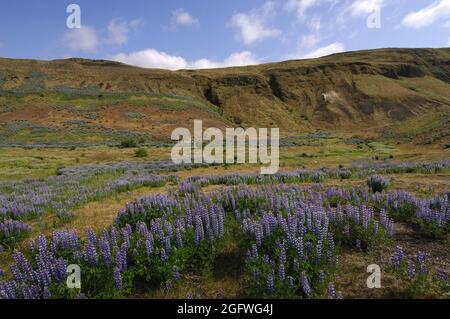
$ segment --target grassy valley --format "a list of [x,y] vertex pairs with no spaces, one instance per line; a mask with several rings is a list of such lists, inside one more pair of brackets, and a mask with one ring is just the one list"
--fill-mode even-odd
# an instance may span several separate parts
[[[170,71],[140,68],[104,60],[71,59],[50,61],[0,59],[0,298],[332,298],[448,298],[450,291],[450,208],[448,202],[450,177],[450,49],[383,49],[338,54],[321,58],[224,69]],[[259,176],[259,164],[174,165],[171,159],[171,131],[178,127],[192,128],[194,119],[203,119],[203,127],[280,127],[280,172],[272,176]],[[66,287],[66,265],[79,264],[83,270],[81,290]],[[366,287],[367,266],[376,263],[382,269],[382,289],[370,289]]]

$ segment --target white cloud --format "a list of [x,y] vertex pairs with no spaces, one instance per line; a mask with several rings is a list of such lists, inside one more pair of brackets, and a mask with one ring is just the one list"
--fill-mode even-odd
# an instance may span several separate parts
[[305,18],[305,14],[307,10],[317,5],[322,1],[320,0],[288,0],[286,4],[286,9],[291,12],[295,10],[297,17],[299,20],[303,20]]
[[133,20],[129,22],[121,19],[112,19],[107,26],[108,34],[106,42],[110,44],[114,44],[121,45],[128,43],[128,36],[130,32],[136,30],[143,25],[142,21],[138,19]]
[[232,54],[227,58],[223,61],[221,67],[239,66],[254,65],[260,63],[253,53],[249,51],[242,51],[244,52],[234,53]]
[[378,8],[381,8],[384,4],[384,0],[357,0],[353,2],[353,3],[350,7],[350,8],[352,15],[356,16],[365,15],[369,14],[373,12]]
[[318,36],[314,34],[310,34],[310,35],[303,35],[300,41],[300,48],[305,48],[309,49],[314,47],[318,44],[320,40]]
[[309,29],[313,31],[318,32],[321,30],[322,26],[321,18],[319,17],[313,17],[308,24]]
[[140,19],[134,19],[129,22],[129,26],[134,30],[136,30],[144,25],[144,22]]
[[121,53],[116,55],[111,59],[121,62],[142,67],[151,68],[160,68],[174,70],[186,68],[187,64],[186,60],[182,57],[178,56],[170,55],[164,52],[160,52],[154,49],[148,49],[146,50],[138,51],[127,54],[125,53]]
[[326,46],[321,47],[317,48],[317,44],[319,43],[320,39],[315,35],[311,34],[300,38],[296,51],[283,57],[287,60],[304,59],[309,59],[316,58],[329,55],[336,53],[345,52],[345,45],[339,42],[335,42]]
[[72,29],[64,35],[64,41],[67,47],[75,51],[79,51],[89,53],[93,53],[97,50],[98,42],[98,38],[96,30],[94,28],[87,26],[83,26],[78,29]]
[[450,48],[450,36],[447,43],[447,47],[448,45]]
[[221,62],[217,62],[206,59],[201,59],[189,64],[187,68],[198,69],[217,68],[226,67],[241,66],[254,65],[259,63],[258,59],[254,55],[254,54],[248,51],[241,52],[232,54],[223,61]]
[[184,9],[180,8],[181,9],[177,9],[172,12],[172,18],[173,22],[175,25],[188,26],[199,25],[199,21],[186,11]]
[[239,40],[243,42],[244,44],[249,45],[264,39],[278,36],[281,32],[279,30],[265,26],[269,17],[273,13],[274,9],[274,3],[269,1],[265,3],[262,7],[254,9],[247,13],[237,13],[232,16],[231,21],[231,26],[237,28],[238,30],[237,36]]
[[145,50],[134,52],[128,54],[122,53],[115,55],[110,59],[129,64],[149,68],[159,68],[172,70],[187,69],[198,69],[213,68],[237,66],[241,66],[258,64],[259,62],[252,52],[246,51],[232,54],[224,60],[220,62],[213,61],[208,59],[201,59],[190,62],[181,56],[171,55],[167,53],[158,51],[154,49]]
[[418,29],[420,28],[429,26],[433,24],[437,21],[441,19],[450,17],[450,0],[439,0],[424,8],[418,11],[409,13],[403,20],[402,24],[407,27]]
[[338,42],[336,42],[327,46],[321,47],[313,51],[303,55],[299,58],[307,59],[316,58],[342,52],[346,50],[343,44]]
[[98,32],[95,28],[88,26],[83,26],[79,29],[72,29],[65,33],[63,39],[66,46],[72,50],[87,53],[94,53],[97,51],[99,44],[113,44],[122,45],[127,43],[129,33],[136,30],[143,25],[142,21],[138,19],[127,21],[120,19],[114,19],[109,22],[106,31]]

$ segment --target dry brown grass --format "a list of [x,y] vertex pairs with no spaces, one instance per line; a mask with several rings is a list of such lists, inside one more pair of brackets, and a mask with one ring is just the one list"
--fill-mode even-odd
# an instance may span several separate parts
[[111,152],[101,152],[94,154],[90,155],[89,159],[94,160],[92,161],[106,162],[113,161],[115,158],[114,154]]
[[386,272],[382,269],[381,285],[382,287],[378,289],[368,289],[366,281],[370,274],[367,271],[367,266],[375,262],[370,257],[361,253],[349,252],[344,252],[339,255],[339,267],[336,280],[337,290],[341,292],[346,299],[352,299],[356,298],[360,299],[385,298],[401,298],[405,293],[402,283],[393,275]]
[[124,207],[129,202],[140,197],[146,196],[157,193],[161,193],[165,191],[165,187],[157,188],[146,187],[137,189],[130,192],[118,194],[112,197],[96,202],[91,202],[74,211],[75,219],[63,227],[69,227],[77,232],[84,237],[86,230],[91,229],[97,232],[100,232],[110,226],[113,222],[119,210]]

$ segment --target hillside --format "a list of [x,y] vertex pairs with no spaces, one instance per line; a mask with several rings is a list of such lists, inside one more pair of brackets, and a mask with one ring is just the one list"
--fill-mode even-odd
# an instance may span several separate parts
[[111,61],[76,59],[45,61],[0,59],[0,135],[2,144],[97,144],[114,143],[128,137],[143,139],[155,142],[167,141],[174,127],[188,126],[191,119],[203,119],[206,126],[280,127],[282,135],[294,135],[319,130],[346,132],[354,134],[368,134],[423,143],[448,143],[450,131],[450,49],[381,49],[377,50],[343,53],[317,59],[291,61],[254,66],[207,70],[190,70],[170,71],[138,68]]

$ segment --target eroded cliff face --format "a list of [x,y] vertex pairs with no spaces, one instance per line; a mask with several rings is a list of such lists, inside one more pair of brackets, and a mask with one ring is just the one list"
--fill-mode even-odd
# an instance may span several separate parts
[[366,126],[375,126],[404,120],[440,108],[448,108],[450,104],[449,86],[450,82],[450,50],[387,50],[360,52],[337,55],[317,60],[303,61],[293,61],[251,68],[238,74],[233,74],[234,69],[217,75],[203,70],[209,77],[208,87],[205,96],[210,102],[222,108],[225,116],[240,115],[239,122],[263,121],[270,118],[277,124],[281,123],[293,127],[333,127],[342,128]]

